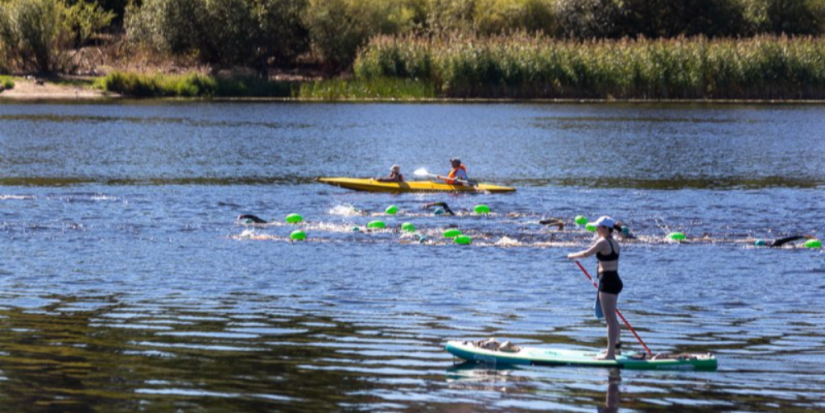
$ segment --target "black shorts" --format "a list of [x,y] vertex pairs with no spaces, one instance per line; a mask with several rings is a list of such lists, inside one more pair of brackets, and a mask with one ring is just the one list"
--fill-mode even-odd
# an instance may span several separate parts
[[623,283],[617,271],[606,271],[608,272],[599,273],[599,291],[601,292],[618,295],[622,291],[623,287]]

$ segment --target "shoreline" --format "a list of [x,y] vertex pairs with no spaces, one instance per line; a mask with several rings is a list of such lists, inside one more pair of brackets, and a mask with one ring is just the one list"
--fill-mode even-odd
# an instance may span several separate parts
[[471,98],[409,98],[397,97],[365,98],[340,98],[270,97],[132,97],[97,89],[91,86],[99,77],[74,78],[70,77],[58,78],[57,82],[48,78],[42,80],[44,84],[37,84],[32,78],[15,76],[14,80],[15,84],[14,88],[0,92],[0,104],[19,103],[33,104],[42,103],[114,103],[136,101],[144,102],[157,101],[163,102],[270,103],[358,103],[439,104],[609,104],[645,105],[650,104],[677,105],[682,104],[711,105],[824,105],[825,100],[783,99],[616,99],[601,99],[593,98],[581,99],[561,98],[557,99]]

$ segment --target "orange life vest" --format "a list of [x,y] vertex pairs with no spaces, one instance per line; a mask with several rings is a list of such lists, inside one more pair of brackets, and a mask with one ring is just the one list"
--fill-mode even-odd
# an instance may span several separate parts
[[467,172],[467,168],[462,164],[457,168],[452,168],[447,177],[451,179],[448,179],[444,181],[448,184],[454,184],[456,180],[452,179],[455,178],[457,173],[458,169],[462,169],[466,174]]

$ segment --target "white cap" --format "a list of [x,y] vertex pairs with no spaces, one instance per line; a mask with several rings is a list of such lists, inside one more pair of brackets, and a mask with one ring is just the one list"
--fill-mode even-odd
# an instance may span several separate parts
[[391,170],[392,171],[400,171],[400,166],[398,165],[392,165]]
[[613,228],[615,225],[615,221],[611,218],[607,216],[601,216],[594,222],[592,223],[596,226],[602,226],[610,228]]

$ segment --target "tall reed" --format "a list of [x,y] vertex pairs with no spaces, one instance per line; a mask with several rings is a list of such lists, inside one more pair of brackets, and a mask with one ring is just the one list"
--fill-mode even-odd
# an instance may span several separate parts
[[440,37],[375,37],[360,52],[354,66],[356,78],[395,77],[431,82],[437,94],[446,97],[519,98],[684,99],[825,99],[825,42],[822,38],[761,36],[747,39],[708,39],[703,37],[668,39],[565,41],[539,35],[517,34],[481,37],[456,34]]

